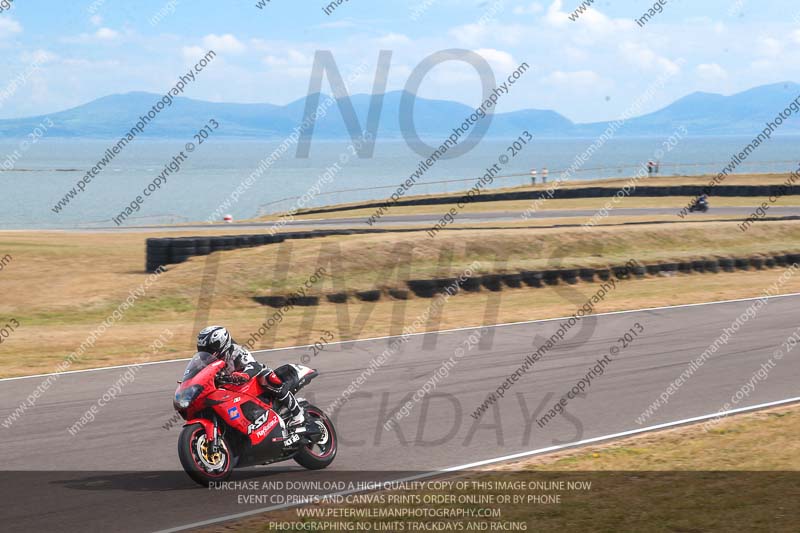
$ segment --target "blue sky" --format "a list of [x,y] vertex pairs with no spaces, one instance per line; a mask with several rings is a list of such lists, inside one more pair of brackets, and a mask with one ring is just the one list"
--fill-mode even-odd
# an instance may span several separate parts
[[[695,90],[729,94],[767,83],[800,80],[800,5],[784,0],[669,0],[663,12],[641,29],[634,21],[652,4],[646,0],[599,0],[574,23],[566,17],[581,0],[514,1],[510,0],[348,0],[329,15],[322,12],[323,1],[271,0],[263,10],[255,7],[257,1],[121,0],[15,0],[0,16],[0,93],[36,59],[42,65],[0,105],[0,118],[51,113],[109,94],[139,90],[163,92],[206,50],[213,47],[219,57],[186,92],[188,97],[214,101],[287,103],[306,95],[314,50],[331,49],[344,76],[364,63],[366,72],[349,83],[351,93],[370,91],[380,49],[394,51],[388,89],[401,90],[414,67],[432,52],[455,47],[475,50],[488,60],[500,78],[524,61],[534,67],[503,101],[499,112],[525,108],[553,109],[578,122],[617,118],[660,72],[672,73],[670,80],[643,108],[651,112]],[[480,93],[476,75],[469,67],[452,63],[439,66],[424,82],[420,95],[475,104]],[[161,9],[164,17],[153,19]]]

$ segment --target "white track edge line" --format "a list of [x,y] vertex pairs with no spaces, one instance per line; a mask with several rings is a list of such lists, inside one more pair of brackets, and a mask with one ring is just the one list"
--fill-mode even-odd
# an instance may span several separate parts
[[[399,479],[387,481],[387,483],[396,483],[405,482],[432,477],[445,473],[457,472],[468,469],[566,449],[604,441],[617,439],[642,433],[688,424],[718,417],[726,417],[730,415],[792,403],[800,402],[800,396],[761,404],[674,421],[637,429],[586,439],[565,444],[547,447],[452,467]],[[220,523],[278,510],[289,509],[304,504],[296,503],[280,504],[273,506],[215,518],[195,523],[158,531],[155,533],[173,533]],[[353,489],[319,496],[345,496],[365,492],[375,492],[369,489]]]
[[[676,305],[615,311],[586,315],[595,317],[663,310],[667,310],[710,305],[716,305],[766,299],[773,299],[800,296],[800,292],[769,296],[764,296]],[[171,363],[190,360],[190,358],[179,358],[169,360],[146,362],[68,371],[38,374],[5,378],[0,378],[0,382],[19,380],[50,376],[111,370],[136,366],[146,366]],[[489,328],[494,328],[548,322],[569,319],[571,316],[551,318],[477,326],[465,327],[408,334],[409,337],[413,336],[438,334]],[[382,340],[400,337],[404,335],[388,335],[384,336],[331,342],[328,345],[333,345]],[[254,354],[311,347],[312,344],[258,350],[253,350]]]

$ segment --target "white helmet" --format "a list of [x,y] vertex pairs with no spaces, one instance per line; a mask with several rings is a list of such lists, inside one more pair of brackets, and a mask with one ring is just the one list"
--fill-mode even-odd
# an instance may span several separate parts
[[209,326],[204,329],[198,334],[197,343],[197,350],[200,352],[206,352],[218,357],[227,355],[233,344],[232,338],[227,329],[221,326]]

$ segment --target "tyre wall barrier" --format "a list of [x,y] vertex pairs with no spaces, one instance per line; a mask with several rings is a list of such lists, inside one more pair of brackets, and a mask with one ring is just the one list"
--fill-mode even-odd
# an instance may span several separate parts
[[467,292],[476,292],[480,291],[482,283],[481,284],[481,279],[476,277],[472,277],[464,281],[460,284],[462,289]]
[[610,279],[611,275],[611,270],[607,268],[603,269],[597,269],[596,272],[597,277],[602,281],[607,281]]
[[286,305],[287,301],[287,298],[283,296],[260,296],[252,298],[262,305],[264,305],[275,308],[280,308]]
[[365,234],[414,231],[419,229],[366,229],[362,230],[344,229],[333,229],[331,230],[316,230],[275,234],[261,234],[225,236],[163,238],[150,238],[146,240],[146,272],[155,272],[158,268],[183,262],[191,257],[206,255],[214,252],[248,248],[278,243],[291,239],[303,239],[342,235]]
[[379,300],[381,296],[381,290],[369,290],[367,291],[362,291],[356,292],[356,295],[359,300],[367,302],[374,302]]
[[392,288],[388,290],[389,296],[395,299],[400,300],[407,300],[409,297],[409,291],[402,289]]
[[657,275],[660,271],[661,273],[663,264],[652,264],[646,266],[646,273],[650,275]]
[[507,287],[512,288],[520,288],[522,285],[522,273],[518,274],[502,274],[501,277],[503,282]]
[[542,278],[545,284],[553,286],[558,284],[561,276],[559,270],[547,270],[542,272]]
[[160,267],[170,263],[170,244],[167,239],[148,239],[146,243],[146,272],[154,272]]
[[561,279],[565,282],[569,284],[576,284],[578,281],[579,269],[564,269],[560,271]]
[[248,248],[282,242],[288,238],[292,239],[318,237],[343,234],[348,233],[344,230],[318,230],[309,232],[299,232],[287,234],[263,234],[228,236],[189,237],[169,238],[150,238],[146,240],[146,271],[151,273],[162,267],[183,262],[194,256],[203,256],[214,252]]
[[432,280],[434,285],[434,290],[438,292],[444,292],[449,289],[452,293],[453,290],[457,291],[460,290],[460,284],[456,278],[441,278]]
[[503,278],[499,275],[490,274],[482,276],[481,281],[482,286],[489,290],[493,292],[497,292],[502,290],[501,279]]
[[523,271],[521,274],[523,282],[528,286],[537,288],[542,287],[543,283],[543,276],[541,272],[535,271]]
[[420,297],[429,298],[434,296],[436,292],[436,284],[434,280],[410,280],[406,282],[408,287],[416,296]]
[[[465,292],[500,291],[505,287],[513,289],[528,287],[539,288],[547,286],[558,285],[561,281],[572,284],[581,280],[585,282],[603,282],[613,278],[618,280],[637,279],[649,276],[673,276],[679,273],[688,275],[699,274],[711,274],[741,270],[758,270],[781,267],[785,268],[792,264],[800,265],[800,254],[775,253],[768,255],[756,255],[738,258],[720,257],[648,264],[613,266],[606,268],[573,268],[538,271],[522,271],[518,273],[488,274],[462,280],[460,284],[456,278],[418,279],[405,282],[409,290],[400,288],[378,289],[327,294],[323,297],[332,303],[346,303],[352,299],[367,302],[374,302],[386,297],[401,300],[409,299],[411,293],[420,298],[432,298],[448,291],[452,293],[452,287],[458,287]],[[320,297],[310,296],[304,298],[288,296],[257,296],[252,299],[263,305],[278,308],[291,304],[311,306],[318,305]]]
[[735,267],[735,261],[731,258],[719,258],[718,262],[721,269],[726,272],[730,272],[734,271]]
[[592,268],[581,268],[579,271],[579,276],[582,281],[589,282],[593,282],[595,277],[596,270]]
[[346,303],[349,297],[347,293],[335,293],[331,294],[327,294],[326,297],[327,300],[332,303]]

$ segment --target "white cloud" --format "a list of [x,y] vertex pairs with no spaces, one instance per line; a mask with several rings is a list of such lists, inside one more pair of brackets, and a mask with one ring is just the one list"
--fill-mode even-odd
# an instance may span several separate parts
[[188,47],[183,47],[181,51],[184,58],[188,60],[197,60],[204,55],[208,51],[198,46],[190,46]]
[[60,58],[56,55],[47,50],[43,49],[39,49],[29,52],[25,52],[21,54],[20,58],[23,62],[30,63],[35,63],[42,64],[46,63],[51,62]]
[[16,20],[9,18],[0,17],[0,38],[8,37],[22,32],[22,27]]
[[669,74],[676,74],[680,71],[680,67],[679,63],[657,54],[651,49],[645,45],[628,41],[620,44],[620,51],[626,60],[643,70],[663,72]]
[[375,40],[377,45],[386,47],[391,46],[406,45],[412,42],[410,38],[404,34],[394,33],[389,33]]
[[203,38],[203,44],[209,49],[213,50],[218,53],[225,53],[238,54],[246,51],[246,46],[234,36],[231,34],[218,35],[214,34],[209,34]]
[[750,63],[750,69],[755,70],[774,71],[776,64],[771,60],[765,60],[755,60]]
[[588,51],[578,48],[574,46],[567,46],[563,51],[567,58],[572,61],[579,62],[586,61],[589,57]]
[[90,17],[90,21],[93,25],[98,26],[102,25],[103,20],[101,16],[99,15],[92,15],[94,16]]
[[780,55],[783,50],[783,46],[780,41],[774,38],[770,37],[765,37],[758,40],[758,52],[762,55],[768,57],[776,57]]
[[720,81],[728,77],[727,71],[717,63],[704,63],[698,65],[696,68],[697,75],[704,80],[709,81]]
[[485,39],[491,35],[490,29],[488,25],[474,24],[468,24],[451,29],[449,33],[462,44],[469,47],[477,46],[480,43],[484,42]]
[[66,66],[82,68],[83,69],[102,69],[115,68],[120,66],[120,62],[112,59],[106,60],[99,60],[97,61],[79,58],[65,58],[60,63]]
[[561,26],[569,22],[568,13],[561,11],[563,4],[562,0],[556,0],[548,7],[545,19],[551,26]]
[[264,65],[265,64],[272,67],[297,67],[308,66],[312,64],[312,58],[295,49],[290,49],[286,51],[286,56],[269,55],[263,58]]
[[564,86],[572,88],[588,88],[597,89],[600,84],[606,85],[603,81],[600,75],[593,71],[589,70],[571,71],[570,72],[562,71],[555,71],[545,77],[544,81],[550,84]]
[[498,23],[493,22],[481,24],[477,23],[464,25],[452,28],[447,34],[454,39],[460,44],[468,48],[476,48],[485,44],[492,40],[505,45],[517,45],[526,41],[535,30],[535,28],[518,24]]
[[514,8],[513,13],[522,15],[527,14],[538,14],[544,10],[543,6],[539,2],[534,2],[526,6],[519,6]]
[[340,29],[356,27],[357,25],[353,22],[349,20],[339,20],[335,21],[329,22],[319,24],[314,27],[321,29]]
[[563,0],[554,0],[549,7],[545,16],[545,20],[549,25],[559,28],[571,24],[576,26],[576,30],[580,29],[588,31],[595,34],[609,34],[625,30],[630,30],[636,28],[636,24],[632,20],[624,19],[614,19],[591,7],[587,8],[577,16],[576,20],[571,20],[572,11],[562,11],[563,5]]
[[97,39],[109,41],[107,40],[114,40],[119,37],[119,33],[112,29],[105,27],[103,27],[98,29],[94,35]]
[[518,65],[511,54],[507,52],[495,49],[488,48],[476,49],[475,52],[484,58],[490,65],[494,71],[502,73],[508,73],[514,70]]
[[[62,40],[67,43],[90,44],[95,44],[98,42],[103,42],[108,43],[120,40],[123,35],[119,32],[107,27],[100,27],[93,33],[82,33],[76,36],[71,36],[63,37]],[[130,32],[125,36],[131,37]]]

